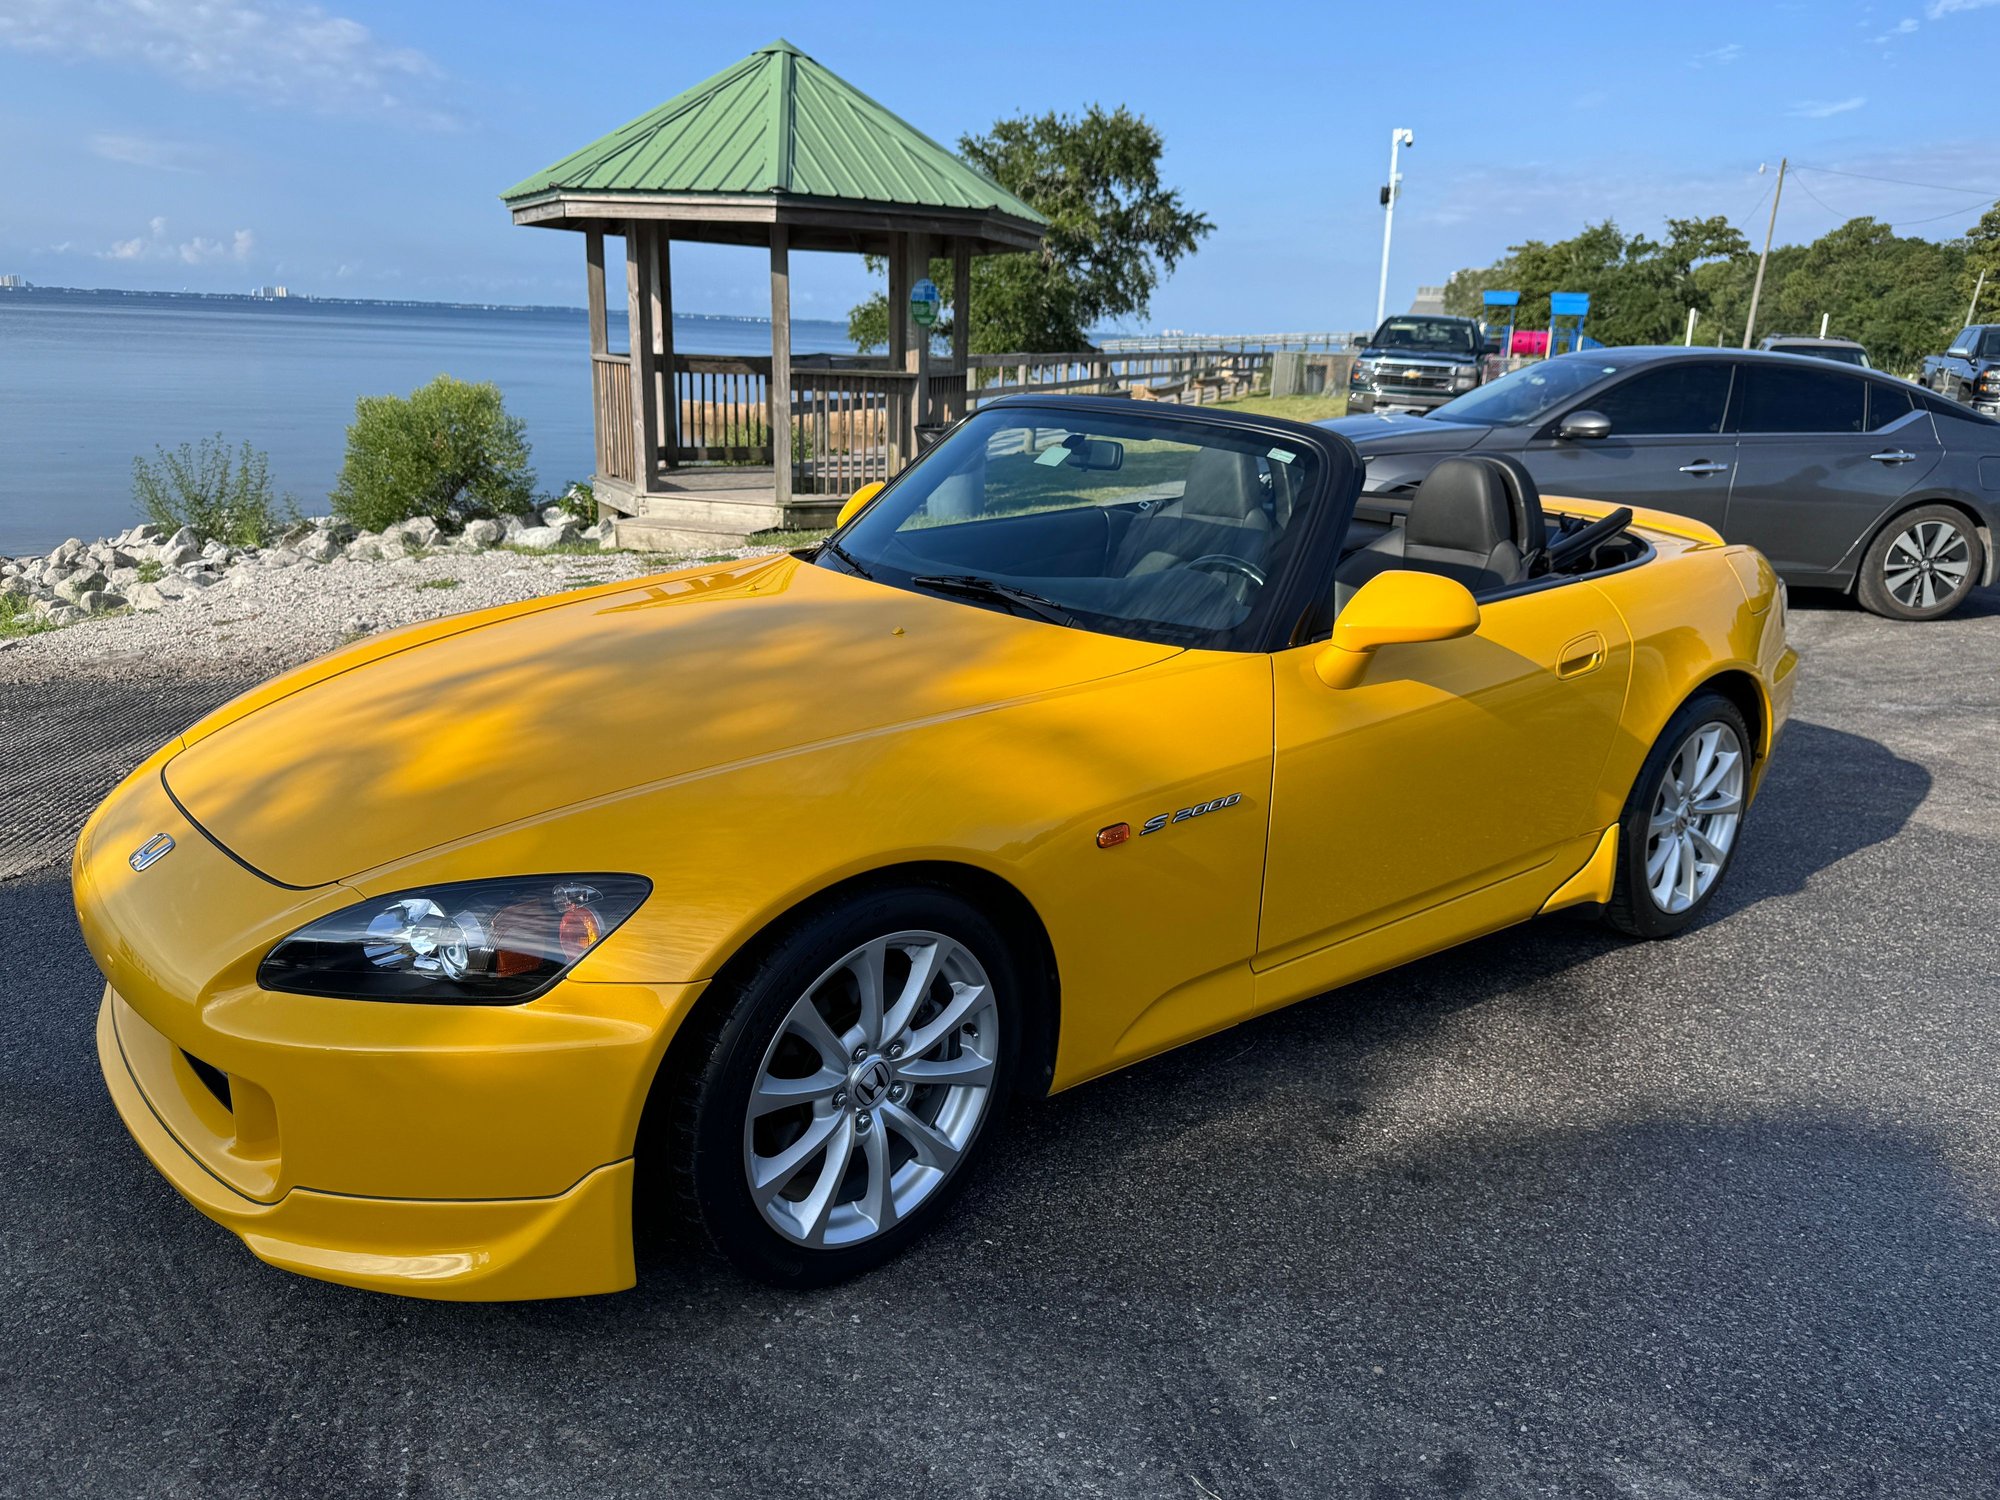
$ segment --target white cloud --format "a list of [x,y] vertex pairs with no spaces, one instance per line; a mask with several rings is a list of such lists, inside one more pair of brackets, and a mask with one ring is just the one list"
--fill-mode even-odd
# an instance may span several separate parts
[[1951,14],[1966,12],[1986,8],[2000,2],[2000,0],[1931,0],[1926,9],[1927,18],[1935,21]]
[[195,154],[193,148],[171,141],[159,140],[152,137],[104,132],[89,136],[87,146],[93,154],[105,160],[156,170],[190,174],[198,169],[192,164]]
[[177,261],[190,266],[222,262],[247,263],[255,248],[255,236],[250,229],[236,229],[225,241],[197,235],[184,241],[176,241],[168,232],[168,220],[161,215],[149,219],[147,234],[113,242],[106,250],[97,252],[98,258],[116,261]]
[[265,103],[339,114],[390,113],[439,127],[454,123],[428,99],[441,72],[422,51],[389,45],[357,21],[289,0],[0,0],[0,46],[70,60],[91,60],[145,67],[196,90],[240,95]]
[[1741,59],[1744,50],[1741,44],[1732,42],[1701,53],[1690,60],[1690,66],[1696,68],[1712,66],[1724,66],[1735,63]]
[[1795,103],[1789,112],[1794,118],[1823,119],[1860,109],[1867,103],[1865,96],[1854,96],[1840,101],[1800,101]]

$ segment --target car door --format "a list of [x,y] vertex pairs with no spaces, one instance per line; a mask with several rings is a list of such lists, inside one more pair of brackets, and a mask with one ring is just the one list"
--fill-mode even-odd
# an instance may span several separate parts
[[[1324,685],[1313,667],[1321,645],[1295,647],[1274,656],[1274,765],[1265,896],[1260,925],[1259,967],[1279,965],[1438,908],[1459,905],[1461,913],[1403,928],[1388,962],[1533,913],[1560,880],[1545,870],[1552,857],[1587,831],[1590,800],[1619,726],[1631,664],[1630,638],[1617,611],[1592,583],[1576,580],[1524,589],[1484,601],[1477,633],[1459,639],[1380,648],[1358,686],[1337,690]],[[1316,977],[1322,986],[1354,976],[1336,967]],[[1382,963],[1357,959],[1359,973]]]
[[[1527,441],[1520,454],[1544,493],[1659,509],[1721,526],[1727,507],[1736,442],[1724,431],[1734,366],[1732,360],[1675,359],[1644,365],[1619,382],[1579,399]],[[1597,438],[1565,438],[1558,435],[1564,419],[1586,409],[1610,419],[1610,434]]]
[[1755,545],[1788,579],[1832,581],[1853,571],[1852,553],[1880,519],[1935,467],[1943,453],[1928,417],[1899,385],[1838,369],[1745,360],[1736,404],[1737,460],[1723,533],[1731,541]]

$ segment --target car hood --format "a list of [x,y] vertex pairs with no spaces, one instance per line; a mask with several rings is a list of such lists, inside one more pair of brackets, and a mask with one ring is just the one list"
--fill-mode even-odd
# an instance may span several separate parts
[[510,823],[663,780],[937,717],[968,713],[1142,667],[1179,653],[1176,648],[1071,629],[876,584],[784,556],[602,588],[417,626],[334,654],[269,683],[190,730],[163,775],[184,812],[239,859],[277,882],[299,887],[323,884]]
[[1364,455],[1373,452],[1461,451],[1474,447],[1488,435],[1490,428],[1392,412],[1378,412],[1331,419],[1316,424],[1348,437]]
[[1480,356],[1460,351],[1436,350],[1412,350],[1371,346],[1360,351],[1356,358],[1394,363],[1466,365],[1476,363]]

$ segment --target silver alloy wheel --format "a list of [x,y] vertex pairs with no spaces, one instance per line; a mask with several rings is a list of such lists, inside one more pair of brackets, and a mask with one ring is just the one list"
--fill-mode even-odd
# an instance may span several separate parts
[[1669,915],[1685,912],[1706,894],[1721,873],[1741,822],[1745,774],[1743,746],[1732,726],[1711,720],[1689,734],[1668,762],[1650,812],[1645,867],[1647,885],[1654,904]]
[[972,1140],[991,1102],[1000,1037],[997,1004],[986,970],[964,944],[936,932],[904,931],[871,940],[829,967],[789,1010],[759,1067],[744,1123],[744,1167],[753,1200],[767,1223],[792,1242],[819,1248],[857,1244],[883,1233],[922,1204],[944,1180]]
[[1969,542],[1956,525],[1941,518],[1919,521],[1899,534],[1884,555],[1884,583],[1892,597],[1908,609],[1928,609],[1958,593],[1971,574],[1972,558]]

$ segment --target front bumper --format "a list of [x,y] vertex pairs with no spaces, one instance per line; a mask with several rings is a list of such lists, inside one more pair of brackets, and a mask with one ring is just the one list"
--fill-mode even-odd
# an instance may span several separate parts
[[204,1214],[238,1235],[255,1255],[273,1266],[354,1287],[442,1300],[508,1300],[576,1296],[621,1290],[633,1285],[632,1212],[633,1162],[630,1157],[595,1168],[562,1192],[540,1198],[439,1200],[371,1197],[292,1187],[269,1202],[239,1192],[209,1164],[222,1144],[203,1129],[202,1114],[188,1109],[193,1095],[206,1091],[181,1052],[107,986],[96,1025],[99,1060],[113,1103],[141,1150],[176,1190]]

